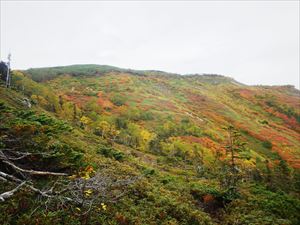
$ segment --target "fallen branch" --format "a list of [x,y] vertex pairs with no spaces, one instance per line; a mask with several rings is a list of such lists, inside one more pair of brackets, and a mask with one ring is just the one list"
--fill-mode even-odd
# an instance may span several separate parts
[[8,161],[4,160],[2,162],[9,165],[14,168],[14,169],[19,171],[21,172],[28,173],[34,175],[44,175],[61,176],[68,176],[68,174],[64,173],[57,173],[55,172],[43,171],[29,170],[23,169]]
[[8,180],[0,176],[0,180],[4,182],[8,182],[6,181]]
[[0,172],[0,177],[1,177],[7,180],[15,182],[20,183],[23,181],[9,174],[5,173],[1,171]]
[[[0,171],[0,178],[5,180],[8,181],[20,184],[26,183],[25,186],[34,192],[42,196],[42,197],[51,198],[60,193],[53,193],[53,191],[51,187],[50,190],[44,191],[43,191],[39,189],[34,187],[33,185],[29,184],[28,185],[28,181],[23,181],[13,176]],[[71,201],[72,199],[66,197],[65,199],[68,201]],[[17,190],[14,189],[16,192],[18,189]],[[2,195],[5,193],[1,194]],[[65,191],[64,189],[63,191]]]
[[5,192],[1,194],[0,195],[0,201],[4,202],[4,201],[14,195],[15,193],[16,192],[23,186],[26,184],[26,181],[23,182],[17,186],[17,187],[10,191]]

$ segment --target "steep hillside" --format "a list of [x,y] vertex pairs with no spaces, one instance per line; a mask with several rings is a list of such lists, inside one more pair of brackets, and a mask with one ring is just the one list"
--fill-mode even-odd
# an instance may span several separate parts
[[[31,158],[16,163],[18,166],[30,169],[67,173],[70,177],[70,183],[84,180],[89,184],[100,177],[103,181],[118,182],[127,185],[111,189],[111,185],[102,193],[100,202],[91,199],[98,189],[82,189],[84,200],[92,204],[54,203],[49,207],[37,192],[29,192],[27,187],[9,199],[1,206],[0,218],[8,224],[49,224],[55,222],[61,224],[297,224],[300,220],[298,213],[300,209],[299,193],[300,145],[300,91],[290,86],[249,86],[241,84],[230,78],[218,75],[185,75],[171,74],[159,71],[142,71],[95,65],[76,65],[65,67],[41,68],[13,72],[13,85],[11,89],[0,87],[1,135],[1,149],[34,149],[35,154],[45,152],[55,160]],[[41,179],[34,176],[29,180],[38,187],[55,182],[54,178]],[[0,170],[22,179],[22,174],[15,173],[2,158]],[[7,136],[21,137],[12,147]],[[8,185],[0,185],[1,193],[10,189]],[[28,137],[35,142],[27,143]],[[63,221],[62,216],[69,219]]]
[[[93,67],[98,71],[103,71],[98,74],[92,73],[92,77],[89,73],[92,67],[84,68],[73,73],[73,65],[58,72],[61,76],[54,76],[45,83],[53,88],[63,100],[74,102],[79,107],[84,110],[89,111],[88,107],[93,106],[92,113],[98,112],[98,115],[89,115],[94,122],[103,120],[111,123],[113,119],[133,120],[133,123],[146,129],[157,137],[161,136],[160,131],[162,126],[166,125],[177,127],[183,120],[190,125],[185,125],[190,132],[184,131],[178,135],[169,135],[185,142],[197,142],[205,148],[203,137],[217,145],[221,145],[224,138],[223,127],[231,124],[243,133],[244,137],[255,156],[275,159],[278,155],[289,162],[294,167],[300,167],[300,145],[299,140],[300,124],[300,92],[295,88],[288,86],[271,87],[259,86],[253,87],[240,84],[230,78],[217,75],[190,75],[184,76],[147,71],[139,72],[130,72],[125,70],[112,68],[106,72],[107,66]],[[29,75],[44,71],[44,69],[26,71]],[[267,141],[271,143],[272,147],[267,148],[262,144]]]

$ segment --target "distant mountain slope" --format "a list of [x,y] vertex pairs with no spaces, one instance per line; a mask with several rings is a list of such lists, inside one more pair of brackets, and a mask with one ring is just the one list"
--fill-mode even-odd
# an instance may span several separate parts
[[149,70],[139,70],[125,69],[107,65],[85,64],[81,65],[74,65],[54,67],[34,68],[33,68],[23,71],[28,75],[34,80],[38,82],[45,81],[56,78],[57,76],[67,74],[74,76],[91,76],[100,75],[104,73],[116,71],[114,72],[126,72],[138,75],[142,75],[154,73],[157,74],[168,74],[166,73],[161,71]]
[[41,82],[53,79],[61,75],[82,76],[98,76],[110,72],[118,72],[129,73],[135,75],[158,75],[175,76],[194,77],[198,77],[200,76],[203,81],[212,82],[232,82],[239,83],[231,78],[220,75],[214,74],[188,74],[182,75],[174,73],[170,73],[162,71],[154,70],[142,70],[126,69],[107,65],[87,64],[78,65],[74,65],[54,67],[32,68],[22,71],[34,80],[38,82]]
[[[300,95],[298,90],[290,86],[246,86],[239,83],[230,78],[218,75],[192,75],[184,76],[152,71],[139,71],[120,69],[115,67],[91,65],[76,65],[72,66],[27,70],[26,74],[38,81],[46,80],[44,74],[55,74],[46,82],[66,100],[74,102],[84,110],[92,104],[97,107],[96,111],[100,112],[99,116],[94,116],[94,120],[101,120],[101,113],[113,118],[118,116],[127,118],[132,111],[143,113],[147,112],[153,119],[149,120],[137,119],[137,123],[154,132],[170,117],[171,122],[175,124],[187,118],[192,125],[199,127],[201,131],[196,137],[206,136],[218,145],[224,137],[221,131],[222,127],[231,123],[244,132],[245,137],[249,143],[253,152],[263,157],[275,157],[277,153],[296,167],[300,167],[300,146],[299,141],[300,123]],[[272,150],[264,147],[262,143],[269,140],[272,144]],[[177,137],[185,140],[193,135],[192,131],[189,135],[180,135]]]
[[[20,149],[28,149],[36,154],[50,152],[55,160],[44,158],[40,161],[35,157],[29,157],[30,164],[19,161],[19,167],[33,166],[43,171],[44,167],[73,174],[67,179],[72,179],[76,174],[81,176],[87,171],[104,171],[115,181],[133,176],[141,177],[118,200],[114,201],[103,198],[103,204],[92,206],[88,214],[83,204],[67,206],[59,204],[45,209],[41,196],[30,195],[25,188],[9,202],[0,205],[0,221],[5,221],[9,224],[44,224],[59,223],[64,224],[66,217],[69,224],[178,224],[190,225],[207,224],[298,224],[300,205],[300,169],[300,91],[291,86],[248,86],[237,82],[231,78],[219,75],[186,75],[172,74],[160,71],[142,71],[95,65],[71,65],[73,66],[30,69],[25,71],[13,71],[12,89],[8,89],[0,84],[0,151],[4,150],[9,143],[8,134],[17,134],[18,138],[15,148]],[[51,178],[38,179],[33,176],[33,180],[41,186],[56,181]],[[236,148],[232,157],[236,160],[233,168],[229,156],[230,146]],[[6,160],[0,157],[0,171],[12,171],[1,161]],[[88,189],[81,194],[88,199],[94,194],[93,190]],[[231,139],[229,126],[241,136]],[[8,189],[6,183],[0,183],[0,194]],[[115,192],[113,188],[111,192],[106,193],[108,197]],[[85,173],[84,179],[89,181],[91,173],[88,177]]]

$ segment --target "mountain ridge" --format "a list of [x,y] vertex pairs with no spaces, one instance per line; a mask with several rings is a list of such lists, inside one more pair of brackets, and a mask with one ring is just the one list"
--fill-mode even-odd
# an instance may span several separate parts
[[[272,87],[286,87],[291,89],[295,89],[299,91],[294,85],[287,84],[281,85],[263,85],[259,84],[253,85],[248,85],[237,81],[232,77],[224,75],[219,74],[207,73],[192,73],[184,74],[174,73],[158,70],[139,70],[127,68],[122,68],[114,66],[109,65],[91,64],[72,64],[70,65],[60,66],[31,68],[24,70],[19,70],[26,74],[30,74],[31,78],[36,81],[40,82],[41,81],[46,81],[47,79],[51,79],[57,76],[62,75],[67,73],[75,75],[99,75],[102,73],[117,71],[118,72],[125,72],[132,73],[138,75],[142,75],[149,74],[177,76],[190,77],[199,76],[227,80],[235,83],[241,85],[248,86]],[[43,76],[51,74],[53,77],[43,78]],[[78,69],[79,68],[82,70],[78,71]]]

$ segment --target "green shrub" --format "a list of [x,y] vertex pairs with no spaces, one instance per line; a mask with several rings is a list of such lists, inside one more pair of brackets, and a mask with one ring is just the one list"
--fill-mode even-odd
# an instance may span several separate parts
[[284,224],[298,225],[300,220],[300,200],[292,197],[284,193],[278,193],[267,190],[264,186],[255,185],[250,189],[250,193],[247,197],[238,199],[234,201],[228,205],[226,215],[224,219],[225,224],[232,224],[233,221],[239,221],[234,223],[238,225],[251,224],[266,224],[270,225],[277,224],[279,225]]
[[268,149],[272,149],[272,143],[269,141],[267,140],[262,142],[262,146]]
[[222,197],[223,195],[223,193],[221,189],[215,186],[208,185],[192,184],[190,188],[190,193],[196,198],[201,198],[205,195],[209,194],[215,197]]
[[260,123],[266,125],[268,125],[269,124],[267,120],[259,120]]
[[144,120],[147,121],[155,119],[154,118],[154,117],[153,113],[148,111],[143,111],[145,112],[141,112],[140,115],[140,120]]
[[118,161],[122,161],[125,157],[125,154],[113,148],[104,146],[101,146],[100,149],[98,149],[97,153],[102,155],[108,158],[113,158]]
[[146,168],[143,173],[147,176],[151,176],[155,174],[155,170],[150,168]]
[[111,101],[115,104],[113,105],[120,106],[121,106],[125,104],[126,100],[127,99],[123,96],[119,94],[115,94],[111,99]]
[[167,175],[169,176],[165,176],[161,181],[161,183],[163,183],[165,185],[174,181],[175,181],[175,177],[173,176]]

